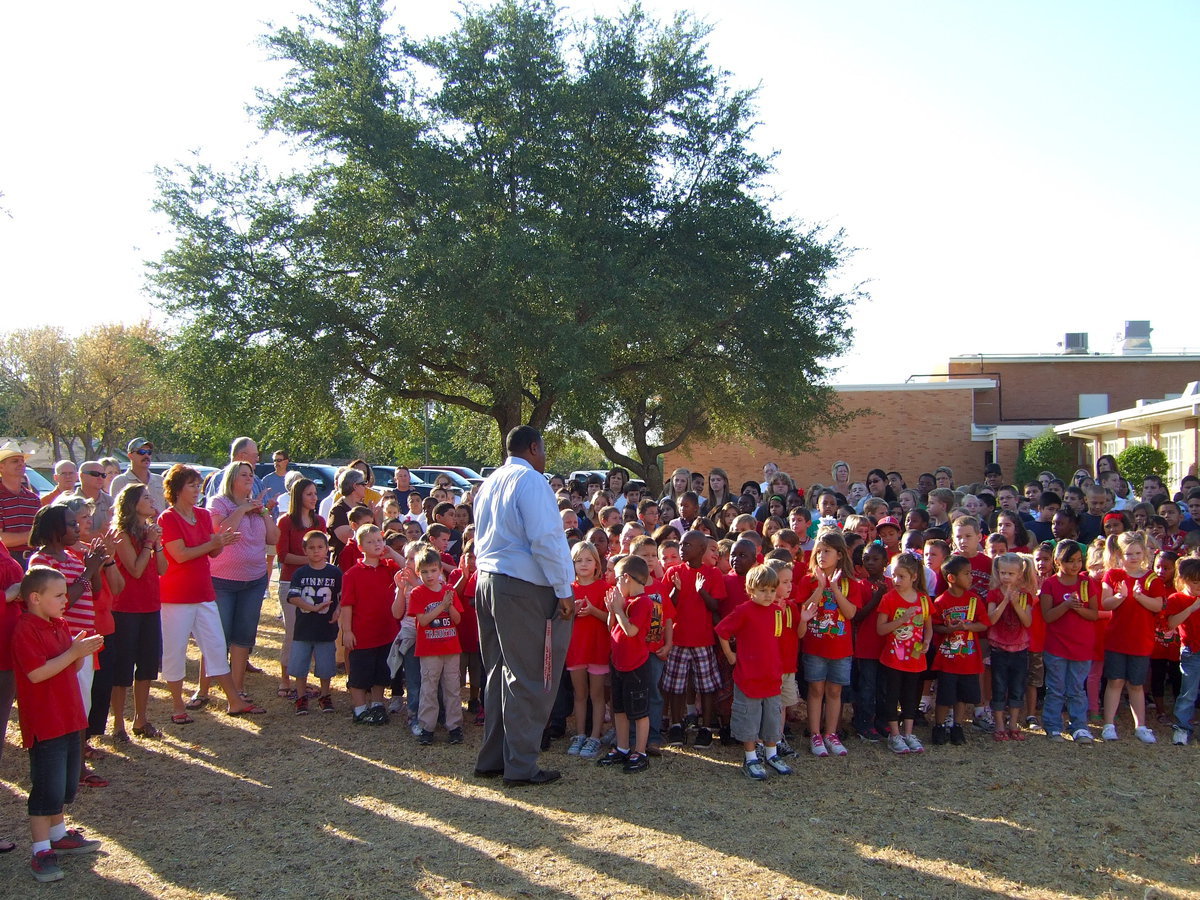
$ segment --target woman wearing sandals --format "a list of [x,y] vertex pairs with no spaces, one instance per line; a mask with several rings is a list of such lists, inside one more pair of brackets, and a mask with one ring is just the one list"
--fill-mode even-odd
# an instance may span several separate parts
[[118,567],[125,579],[125,588],[115,599],[112,612],[116,628],[110,642],[113,654],[113,681],[111,705],[114,720],[113,739],[119,743],[128,743],[124,714],[128,689],[133,686],[134,701],[133,735],[150,740],[162,736],[157,728],[146,720],[150,683],[158,677],[162,651],[161,608],[159,578],[166,572],[168,563],[161,542],[161,531],[155,522],[155,510],[151,496],[143,484],[130,484],[121,491],[115,501],[115,556]]
[[[209,500],[208,506],[214,532],[228,530],[240,535],[239,539],[210,563],[210,570],[223,632],[229,652],[230,671],[236,691],[243,700],[250,701],[245,689],[245,677],[251,652],[255,646],[260,613],[270,575],[265,554],[267,545],[274,549],[279,537],[278,527],[260,496],[254,496],[255,478],[253,465],[244,461],[234,461],[224,469],[221,493]],[[207,656],[202,665],[197,697],[207,697],[209,679],[206,674]]]
[[170,469],[164,479],[164,492],[169,508],[159,516],[158,525],[162,532],[161,541],[169,565],[160,579],[160,590],[163,652],[162,669],[173,701],[172,723],[182,725],[193,722],[186,709],[199,709],[209,701],[202,695],[194,696],[185,707],[182,692],[189,636],[194,637],[208,666],[208,677],[216,681],[226,695],[229,715],[261,714],[266,710],[239,697],[227,661],[227,649],[208,559],[218,557],[225,548],[238,542],[242,535],[228,527],[215,533],[208,510],[194,506],[200,494],[201,476],[195,469],[178,464]]

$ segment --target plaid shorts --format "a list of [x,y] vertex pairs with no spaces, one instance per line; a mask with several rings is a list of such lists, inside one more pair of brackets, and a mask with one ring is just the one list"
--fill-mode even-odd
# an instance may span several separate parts
[[660,688],[664,693],[675,694],[685,694],[690,674],[693,678],[697,692],[704,694],[714,693],[720,689],[722,683],[714,647],[681,647],[677,645],[672,647],[667,658],[660,682]]

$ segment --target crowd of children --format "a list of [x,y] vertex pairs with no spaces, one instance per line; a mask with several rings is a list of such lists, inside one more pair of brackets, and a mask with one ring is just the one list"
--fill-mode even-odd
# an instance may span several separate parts
[[[572,717],[576,729],[565,753],[631,774],[645,771],[666,746],[741,746],[743,774],[755,781],[793,773],[793,731],[804,730],[813,757],[844,757],[849,733],[901,755],[925,752],[916,727],[928,725],[932,745],[965,745],[968,725],[997,742],[1023,742],[1032,733],[1079,744],[1119,739],[1118,711],[1127,702],[1137,740],[1157,741],[1150,705],[1177,745],[1189,742],[1200,681],[1200,529],[1170,497],[1115,510],[1110,492],[1079,491],[1087,510],[1078,513],[1047,478],[1023,492],[991,480],[959,491],[941,468],[914,490],[897,474],[872,470],[880,484],[858,498],[815,484],[806,497],[783,472],[771,472],[766,499],[753,481],[738,496],[701,498],[676,472],[662,501],[642,498],[614,477],[601,484],[559,484],[564,531],[576,567],[574,621],[558,711],[548,721],[543,750]],[[354,724],[381,725],[401,714],[419,745],[431,745],[440,727],[451,745],[464,742],[463,689],[476,725],[484,719],[469,508],[440,501],[390,517],[385,494],[377,505],[346,510],[335,548],[320,516],[294,517],[278,548],[288,610],[285,672],[294,682],[294,714],[335,711],[333,679],[344,664]],[[7,616],[23,744],[30,750],[33,874],[40,882],[62,878],[58,855],[94,851],[100,844],[65,826],[62,809],[76,795],[94,656],[105,640],[78,617],[94,610],[93,589],[121,592],[121,575],[99,542],[81,551],[68,541],[47,541],[23,577],[9,577]],[[293,481],[293,510],[300,510],[311,482]],[[136,577],[155,578],[159,569],[142,566]]]

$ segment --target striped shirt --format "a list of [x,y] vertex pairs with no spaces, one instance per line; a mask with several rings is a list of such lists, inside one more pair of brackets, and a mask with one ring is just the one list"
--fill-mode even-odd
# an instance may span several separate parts
[[[30,566],[41,565],[53,568],[63,574],[66,579],[68,586],[72,585],[84,575],[86,569],[82,560],[69,549],[66,552],[66,560],[60,560],[48,554],[42,549],[33,553],[29,561]],[[65,610],[63,617],[73,631],[80,630],[91,632],[95,631],[95,608],[92,590],[89,584],[74,605]]]

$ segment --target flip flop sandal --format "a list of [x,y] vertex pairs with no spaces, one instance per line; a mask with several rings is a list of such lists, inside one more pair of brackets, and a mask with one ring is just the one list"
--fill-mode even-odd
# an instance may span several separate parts
[[162,737],[162,732],[152,724],[148,722],[142,728],[134,727],[133,732],[137,737],[147,739],[158,739]]
[[9,841],[0,841],[0,853],[7,853],[16,849],[16,843]]
[[297,699],[297,694],[296,690],[291,688],[279,687],[276,692],[276,697],[283,699],[293,700]]
[[90,760],[100,760],[106,758],[108,754],[101,749],[88,746],[85,746],[83,754],[84,758]]
[[97,788],[109,786],[109,781],[96,773],[90,773],[79,780],[79,786],[95,787]]
[[192,724],[195,720],[186,713],[182,713],[178,714],[174,714],[170,717],[173,724],[180,725]]
[[254,704],[243,709],[235,711],[230,709],[227,714],[234,717],[240,717],[250,715],[266,714],[267,710]]
[[184,704],[186,710],[198,710],[203,708],[209,704],[210,698],[206,696],[193,696]]

